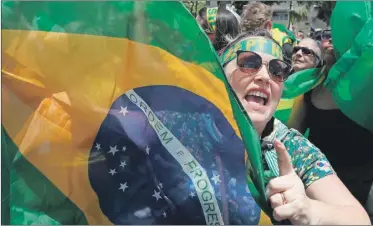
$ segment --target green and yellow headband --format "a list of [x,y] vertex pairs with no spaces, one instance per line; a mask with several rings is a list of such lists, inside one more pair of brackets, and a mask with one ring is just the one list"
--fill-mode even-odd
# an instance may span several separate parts
[[212,8],[207,8],[206,13],[207,22],[209,27],[211,31],[211,32],[215,32],[216,30],[216,23],[218,7],[214,7]]
[[256,37],[251,37],[247,39],[245,39],[235,44],[228,49],[226,49],[223,53],[220,58],[221,63],[223,66],[227,63],[236,58],[236,53],[238,50],[247,51],[260,52],[268,54],[273,56],[277,58],[278,59],[283,59],[283,57],[282,48],[276,43],[272,40],[265,37],[260,37],[254,36]]

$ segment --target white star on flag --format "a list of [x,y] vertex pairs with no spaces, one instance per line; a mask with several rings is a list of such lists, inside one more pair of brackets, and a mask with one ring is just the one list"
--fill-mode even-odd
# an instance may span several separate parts
[[118,189],[123,191],[123,192],[130,186],[127,186],[127,182],[123,183],[125,184],[120,183],[120,188]]
[[123,152],[125,152],[127,148],[125,147],[127,146],[123,146],[122,149]]
[[111,147],[110,145],[110,151],[107,153],[112,153],[113,157],[115,154],[115,153],[119,151],[117,148],[116,144],[114,147]]
[[115,169],[110,169],[109,175],[110,173],[112,176],[116,173],[117,173]]
[[215,175],[210,179],[214,181],[215,185],[218,185],[216,184],[221,183],[220,176],[219,174]]
[[120,163],[120,166],[124,168],[127,164],[126,165],[126,161],[124,161]]
[[97,143],[96,142],[96,146],[95,146],[97,150],[100,150],[101,148],[101,144]]
[[165,219],[167,216],[167,215],[165,211],[164,210],[162,215],[164,216]]
[[193,197],[192,198],[196,196],[194,192],[190,192],[189,196]]
[[149,155],[150,147],[148,145],[145,150],[148,155]]
[[160,192],[156,192],[156,190],[154,190],[154,194],[152,196],[156,198],[157,202],[160,198],[161,199],[163,198],[160,196]]
[[123,116],[127,116],[126,115],[128,112],[127,107],[123,108],[121,105],[121,109],[119,113],[123,114]]
[[162,188],[163,188],[163,184],[161,183],[159,183],[159,187]]

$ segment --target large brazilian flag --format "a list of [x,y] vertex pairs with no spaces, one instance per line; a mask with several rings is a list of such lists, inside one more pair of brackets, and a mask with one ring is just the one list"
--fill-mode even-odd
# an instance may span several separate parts
[[[2,224],[95,224],[99,225],[118,224],[270,224],[269,218],[261,209],[270,213],[264,197],[264,183],[258,138],[250,121],[229,89],[217,57],[206,36],[192,16],[180,2],[61,2],[54,1],[36,2],[21,2],[7,1],[2,4]],[[249,164],[246,170],[245,159]]]

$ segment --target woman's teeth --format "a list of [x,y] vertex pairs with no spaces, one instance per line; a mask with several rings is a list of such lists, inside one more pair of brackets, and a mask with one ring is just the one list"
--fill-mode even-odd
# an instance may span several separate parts
[[264,93],[259,91],[251,91],[245,96],[245,100],[248,102],[254,102],[265,106],[267,103],[268,98],[267,94]]

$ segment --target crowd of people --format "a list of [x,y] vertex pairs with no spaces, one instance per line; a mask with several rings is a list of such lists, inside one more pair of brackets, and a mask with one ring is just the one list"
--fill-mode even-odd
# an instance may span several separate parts
[[[302,32],[298,32],[296,40],[285,41],[290,35],[283,32],[279,34],[274,32],[271,7],[259,2],[244,5],[242,12],[237,13],[232,6],[225,4],[215,8],[204,8],[199,11],[196,19],[208,36],[219,56],[227,78],[245,110],[246,110],[262,141],[274,144],[263,151],[264,167],[273,172],[273,176],[267,186],[267,195],[273,209],[275,220],[289,220],[294,224],[370,224],[373,216],[373,165],[370,150],[373,145],[373,134],[343,114],[335,102],[331,91],[323,85],[329,71],[336,62],[331,29],[317,30],[307,36]],[[281,98],[285,80],[295,73],[312,68],[318,69],[317,76],[320,80],[310,91],[296,98],[288,121],[283,123],[273,117]],[[310,131],[308,137],[304,135],[306,130]],[[272,165],[279,160],[279,165]]]

